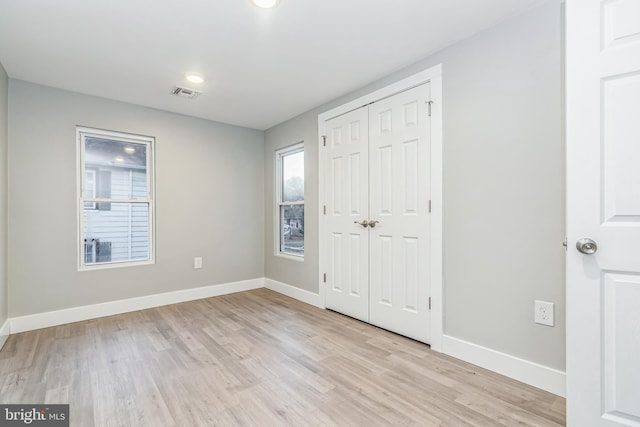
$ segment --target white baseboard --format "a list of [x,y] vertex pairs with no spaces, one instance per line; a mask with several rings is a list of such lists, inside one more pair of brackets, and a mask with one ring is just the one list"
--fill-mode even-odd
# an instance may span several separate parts
[[305,303],[324,309],[324,302],[319,294],[314,293],[280,282],[266,278],[264,280],[264,286],[269,289]]
[[189,289],[128,299],[78,307],[24,316],[9,319],[11,334],[17,333],[91,319],[167,305],[217,296],[260,288],[264,287],[264,278],[254,279]]
[[10,334],[10,319],[7,319],[4,323],[0,328],[0,349],[1,351]]
[[443,353],[511,378],[552,393],[562,397],[566,397],[566,376],[565,372],[554,369],[507,354],[449,336],[443,335]]

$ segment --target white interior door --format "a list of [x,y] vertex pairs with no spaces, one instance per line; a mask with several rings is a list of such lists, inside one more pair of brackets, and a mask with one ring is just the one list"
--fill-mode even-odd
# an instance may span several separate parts
[[[567,209],[568,248],[567,263],[567,425],[578,427],[601,426],[640,426],[640,0],[568,0],[566,4],[567,28]],[[580,252],[576,242],[582,239],[592,239],[597,245],[596,253],[586,254]],[[596,248],[588,243],[581,246],[583,252],[593,252]]]
[[414,88],[394,95],[326,121],[326,145],[322,152],[326,210],[326,230],[323,237],[327,270],[325,302],[326,307],[381,327],[427,343],[430,335],[429,312],[429,198],[430,194],[429,141],[429,108],[430,84],[426,83]]
[[429,210],[430,189],[429,150],[429,85],[428,83],[369,105],[369,131],[370,221],[378,221],[370,230],[370,323],[424,342],[429,340]]
[[326,307],[364,321],[369,322],[369,229],[357,223],[368,220],[369,201],[368,194],[368,120],[367,107],[361,108],[328,121],[326,125],[327,133],[322,164],[326,166],[323,172],[327,194],[325,203],[326,209],[326,231],[324,236],[328,268],[326,283],[325,303]]

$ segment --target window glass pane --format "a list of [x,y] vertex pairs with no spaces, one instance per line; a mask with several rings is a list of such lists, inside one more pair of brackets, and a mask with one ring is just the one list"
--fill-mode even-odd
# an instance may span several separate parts
[[282,188],[283,202],[289,202],[304,201],[304,152],[301,151],[296,153],[288,155],[284,155],[282,158]]
[[[84,198],[95,198],[96,188],[96,170],[85,170],[85,182],[84,187],[85,191]],[[92,202],[88,202],[84,204],[84,209],[96,209],[96,203]]]
[[280,228],[281,238],[280,251],[283,253],[300,256],[304,255],[304,204],[298,205],[280,206]]
[[109,210],[84,210],[84,256],[85,264],[140,260],[146,260],[150,259],[149,248],[149,203],[109,203]]
[[[147,198],[147,145],[138,143],[93,137],[85,137],[84,152],[85,168],[97,171],[95,179],[95,197],[101,197],[121,199],[136,198]],[[86,191],[84,197],[92,197]]]
[[88,198],[94,198],[95,196],[96,183],[95,176],[96,171],[94,170],[86,170],[85,173],[85,197]]

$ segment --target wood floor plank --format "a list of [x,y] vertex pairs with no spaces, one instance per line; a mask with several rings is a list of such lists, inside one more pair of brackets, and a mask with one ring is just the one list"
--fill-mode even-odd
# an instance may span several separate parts
[[251,291],[167,306],[13,335],[9,337],[0,355],[0,403],[70,403],[71,426],[289,426],[560,426],[565,424],[565,399],[430,350],[428,346],[330,311],[318,309],[265,289]]

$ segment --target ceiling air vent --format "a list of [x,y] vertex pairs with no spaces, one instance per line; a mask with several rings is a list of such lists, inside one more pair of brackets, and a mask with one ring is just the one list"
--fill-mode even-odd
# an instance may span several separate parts
[[171,91],[172,94],[181,97],[189,99],[194,99],[198,97],[198,96],[202,93],[195,90],[189,88],[177,86],[174,86]]

